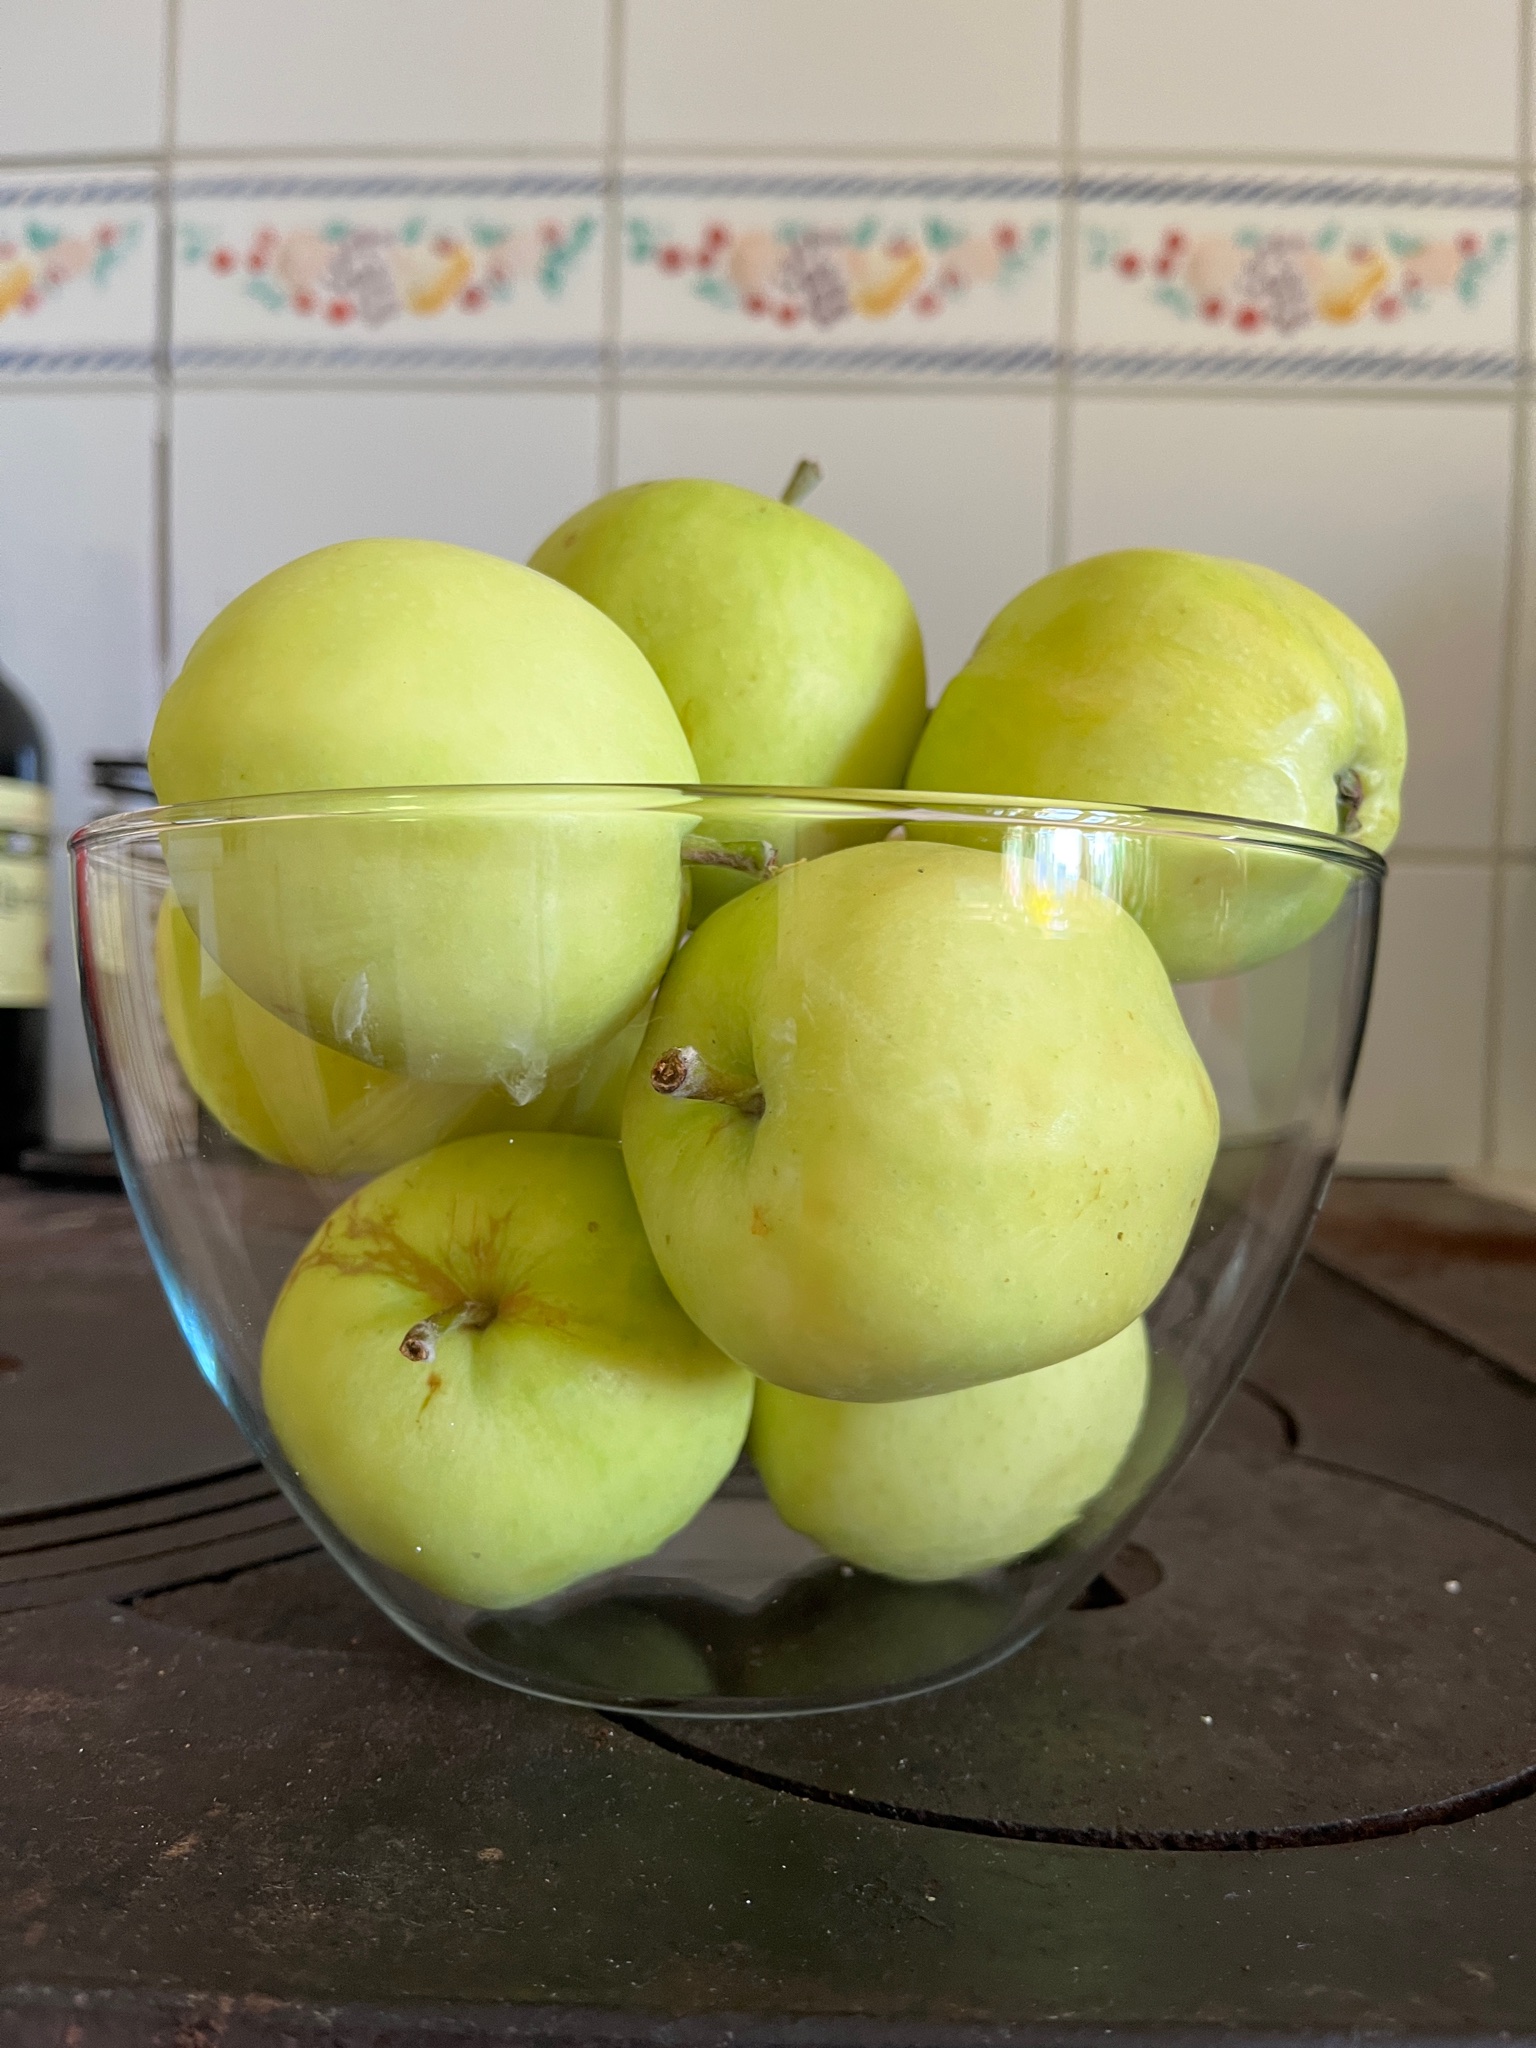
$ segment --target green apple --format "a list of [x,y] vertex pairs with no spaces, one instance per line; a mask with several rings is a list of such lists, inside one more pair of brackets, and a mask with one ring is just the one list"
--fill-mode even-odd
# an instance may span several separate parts
[[168,1036],[186,1079],[206,1109],[241,1144],[264,1159],[319,1178],[374,1174],[453,1138],[500,1129],[556,1129],[617,1139],[624,1087],[648,1020],[644,1011],[596,1053],[578,1083],[564,1090],[547,1089],[532,1104],[520,1106],[499,1086],[484,1088],[416,1081],[353,1059],[297,1031],[247,996],[202,947],[172,895],[166,894],[158,917],[155,942],[157,981]]
[[633,485],[600,498],[558,528],[535,550],[532,565],[585,597],[624,629],[650,661],[677,711],[704,782],[879,788],[899,786],[925,715],[925,670],[919,626],[902,582],[883,560],[844,532],[797,508],[718,481],[674,480]]
[[1042,1547],[1069,1525],[1112,1478],[1136,1435],[1147,1395],[1148,1349],[1144,1325],[1138,1322],[1081,1356],[997,1382],[921,1399],[881,1403],[828,1401],[763,1383],[758,1388],[748,1445],[767,1492],[784,1521],[835,1555],[872,1572],[907,1581],[938,1581],[983,1571]]
[[649,1006],[604,1043],[589,1060],[577,1084],[553,1103],[549,1122],[535,1126],[617,1141],[620,1137],[623,1103],[630,1074],[649,1026]]
[[[239,987],[297,1028],[364,1062],[435,1082],[502,1085],[520,1103],[567,1078],[646,1002],[672,947],[687,898],[678,851],[686,820],[570,800],[563,812],[518,807],[505,793],[459,790],[450,797],[325,806],[248,823],[237,817],[167,833],[166,852],[177,897],[202,943]],[[157,794],[169,804],[414,784],[690,783],[697,771],[675,713],[640,650],[592,605],[533,570],[459,547],[381,539],[333,546],[280,568],[237,599],[204,631],[159,709],[148,756]]]
[[[1262,567],[1171,550],[1128,550],[1082,561],[1031,585],[998,614],[934,710],[906,778],[911,789],[996,794],[1075,803],[1165,807],[1304,827],[1384,851],[1396,832],[1406,744],[1402,704],[1392,674],[1377,649],[1343,613],[1303,586]],[[1249,849],[1199,838],[1131,840],[1123,841],[1122,897],[1139,915],[1175,980],[1237,971],[1300,943],[1334,914],[1349,872],[1304,853]]]
[[452,1137],[496,1127],[502,1111],[519,1114],[505,1091],[416,1081],[366,1065],[317,1042],[264,1009],[230,981],[203,947],[171,895],[162,901],[156,932],[157,978],[167,1033],[187,1081],[210,1114],[247,1149],[273,1163],[323,1178],[376,1173]]
[[546,1133],[485,1135],[448,1144],[369,1183],[329,1216],[293,1268],[269,1319],[262,1355],[262,1399],[278,1443],[322,1511],[365,1553],[447,1598],[490,1609],[522,1605],[654,1551],[693,1517],[735,1462],[749,1422],[752,1380],[692,1327],[666,1290],[639,1225],[617,1144]]
[[1132,918],[1091,886],[1047,887],[1001,856],[974,848],[891,840],[799,864],[713,914],[678,955],[663,984],[624,1104],[623,1145],[641,1216],[663,1274],[685,1310],[715,1343],[767,1381],[808,1394],[858,1401],[907,1399],[998,1379],[1084,1352],[1134,1322],[1171,1275],[1191,1228],[1217,1144],[1217,1103],[1154,950]]

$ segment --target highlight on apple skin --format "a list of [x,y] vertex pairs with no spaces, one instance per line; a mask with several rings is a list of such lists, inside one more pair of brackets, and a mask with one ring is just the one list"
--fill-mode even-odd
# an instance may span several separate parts
[[[1396,832],[1407,740],[1400,694],[1385,660],[1359,627],[1315,592],[1267,568],[1179,551],[1135,548],[1086,559],[1036,581],[999,611],[932,713],[907,772],[909,789],[1185,810],[1335,833],[1384,852]],[[1190,837],[1150,840],[1122,898],[1148,931],[1175,981],[1241,972],[1305,941],[1334,915],[1349,877],[1311,857]]]
[[677,957],[663,985],[626,1095],[622,1143],[640,1214],[662,1273],[686,1312],[721,1349],[775,1385],[836,1400],[885,1401],[942,1393],[1046,1366],[1090,1349],[1135,1322],[1172,1274],[1192,1227],[1218,1141],[1216,1100],[1153,948],[1130,915],[1087,885],[1047,893],[995,854],[939,843],[885,841],[793,866],[712,915]]
[[1148,1340],[1140,1320],[1090,1352],[1002,1381],[911,1401],[878,1403],[830,1402],[760,1382],[749,1439],[751,1456],[780,1518],[838,1557],[872,1572],[910,1582],[932,1582],[982,1572],[1040,1548],[1068,1527],[1113,1478],[1137,1434],[1148,1392]]
[[653,1551],[690,1520],[735,1463],[750,1421],[752,1379],[690,1324],[666,1289],[639,1226],[618,1146],[609,1141],[543,1133],[477,1136],[444,1146],[367,1184],[328,1217],[292,1269],[269,1319],[262,1354],[262,1399],[277,1442],[310,1494],[343,1534],[373,1559],[453,1601],[491,1609],[522,1605]]

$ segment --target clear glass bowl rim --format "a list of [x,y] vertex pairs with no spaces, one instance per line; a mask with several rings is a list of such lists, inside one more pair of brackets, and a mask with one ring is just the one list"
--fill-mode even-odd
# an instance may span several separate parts
[[897,823],[988,822],[1168,838],[1191,838],[1307,856],[1379,877],[1387,872],[1383,855],[1357,841],[1301,827],[1228,815],[1165,808],[967,793],[746,785],[557,782],[405,785],[253,795],[110,813],[78,828],[67,841],[72,852],[87,855],[185,831],[240,824],[284,823],[345,817],[411,818],[482,815],[687,812],[700,807],[755,812],[765,825],[776,812],[798,822],[853,822],[872,815]]

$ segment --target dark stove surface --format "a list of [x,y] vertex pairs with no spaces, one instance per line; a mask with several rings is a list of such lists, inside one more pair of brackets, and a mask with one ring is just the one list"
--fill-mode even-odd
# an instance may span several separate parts
[[[92,1505],[52,1448],[64,1491],[30,1509],[0,1494],[0,2042],[424,2041],[934,2043],[1235,2031],[1247,2037],[1368,2031],[1536,2039],[1536,1395],[1536,1219],[1435,1185],[1344,1183],[1243,1390],[1109,1576],[1113,1590],[971,1685],[877,1712],[754,1725],[614,1720],[505,1695],[436,1664],[391,1628],[310,1543],[212,1410],[156,1299],[117,1197],[9,1195],[2,1314],[35,1332],[21,1372],[0,1379],[0,1471],[17,1462],[5,1408],[40,1361],[62,1418],[92,1412],[101,1379],[154,1385],[164,1427],[208,1446],[155,1445],[127,1497]],[[21,1236],[59,1246],[43,1316],[16,1290]],[[99,1320],[88,1344],[66,1322],[83,1297]]]
[[153,1490],[252,1462],[250,1451],[217,1400],[193,1371],[124,1197],[112,1192],[49,1194],[0,1176],[0,1530],[21,1516]]

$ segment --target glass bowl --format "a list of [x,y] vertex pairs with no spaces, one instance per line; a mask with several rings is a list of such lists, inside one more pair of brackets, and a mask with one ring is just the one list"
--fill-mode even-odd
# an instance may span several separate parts
[[683,1716],[784,1715],[899,1698],[970,1674],[1013,1652],[1088,1588],[1231,1392],[1293,1269],[1330,1173],[1366,1015],[1384,864],[1348,841],[1229,819],[1099,806],[831,791],[558,786],[367,790],[184,806],[98,820],[72,839],[83,990],[101,1091],[124,1181],[172,1307],[199,1366],[306,1523],[373,1601],[430,1651],[494,1682],[563,1701]]

